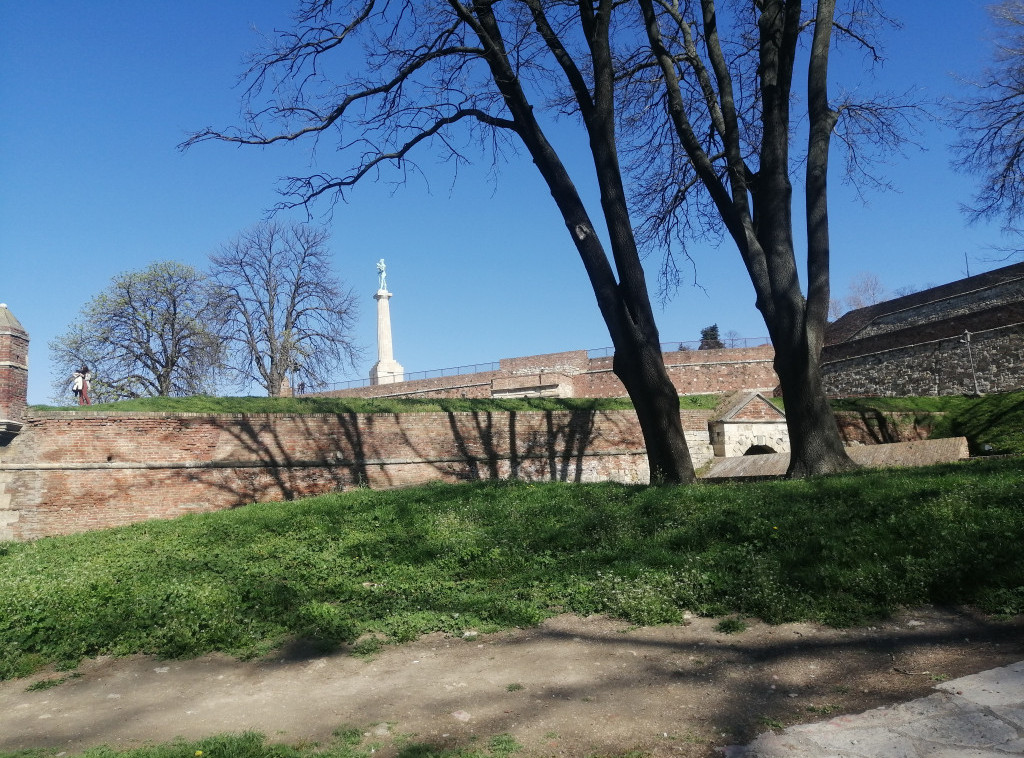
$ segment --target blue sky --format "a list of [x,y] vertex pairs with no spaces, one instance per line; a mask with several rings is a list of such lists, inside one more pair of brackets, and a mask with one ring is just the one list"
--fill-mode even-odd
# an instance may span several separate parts
[[[50,365],[47,342],[64,332],[86,302],[105,288],[114,275],[164,259],[203,267],[210,252],[262,218],[276,200],[277,179],[334,159],[329,146],[312,158],[304,144],[258,150],[206,142],[182,154],[176,147],[193,130],[237,124],[244,55],[260,46],[260,34],[286,26],[291,3],[274,0],[115,2],[111,0],[41,0],[29,3],[0,1],[0,141],[0,297],[31,334],[29,403],[48,402],[53,378],[69,373],[69,367]],[[329,220],[337,273],[357,294],[362,304],[356,337],[366,348],[365,361],[338,380],[365,378],[375,357],[374,293],[378,257],[387,260],[395,355],[409,372],[610,344],[580,262],[546,190],[528,159],[502,165],[495,180],[488,164],[461,170],[453,183],[450,168],[423,154],[419,161],[431,177],[396,189],[384,184],[360,186]],[[904,157],[894,156],[887,173],[898,191],[868,195],[866,204],[832,178],[833,293],[843,295],[851,278],[862,271],[876,273],[888,289],[938,284],[997,267],[991,248],[1002,241],[995,226],[968,226],[957,208],[971,198],[974,182],[950,168],[949,130],[931,124]],[[978,73],[991,55],[985,3],[968,0],[907,0],[895,5],[904,29],[886,35],[887,62],[875,72],[879,83],[898,92],[914,87],[926,98],[959,91],[956,77]],[[755,339],[766,333],[736,251],[727,244],[693,248],[700,288],[685,286],[658,314],[662,340],[694,340],[708,323]],[[853,88],[863,79],[859,55],[839,60],[832,79]],[[586,167],[581,156],[569,156],[572,165]]]

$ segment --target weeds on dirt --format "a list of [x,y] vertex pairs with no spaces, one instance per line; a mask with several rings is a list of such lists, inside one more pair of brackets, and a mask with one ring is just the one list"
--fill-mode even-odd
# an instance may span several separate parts
[[[196,741],[176,740],[172,742],[125,750],[116,750],[106,747],[89,749],[80,754],[81,758],[370,758],[379,746],[369,740],[370,735],[356,728],[350,727],[335,731],[335,741],[327,745],[312,743],[289,745],[268,742],[264,735],[252,732],[236,735],[220,735]],[[522,749],[511,735],[500,734],[490,738],[485,747],[475,749],[465,748],[447,749],[419,743],[403,744],[397,755],[401,758],[507,758]],[[12,753],[0,751],[0,758],[52,758],[57,751],[34,750]]]
[[1024,478],[1020,459],[999,459],[913,470],[871,471],[801,481],[667,487],[480,482],[383,492],[366,489],[288,503],[273,503],[28,543],[6,543],[0,554],[0,677],[23,676],[50,662],[69,669],[84,656],[143,653],[181,658],[218,650],[244,657],[261,656],[288,639],[303,638],[325,649],[336,648],[371,654],[383,643],[405,641],[435,630],[457,635],[533,625],[559,612],[611,614],[637,624],[679,623],[685,610],[702,615],[850,624],[887,615],[899,607],[923,604],[975,604],[990,612],[1014,614],[1024,611],[1024,564],[1018,556],[1024,537]]
[[721,633],[728,634],[734,634],[743,632],[749,627],[743,619],[733,616],[721,619],[716,626],[716,630]]

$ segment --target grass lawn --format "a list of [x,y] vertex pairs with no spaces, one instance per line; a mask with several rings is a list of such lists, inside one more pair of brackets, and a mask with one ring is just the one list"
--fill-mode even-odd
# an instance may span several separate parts
[[363,653],[431,631],[491,630],[532,624],[561,611],[610,614],[643,625],[680,622],[684,610],[709,615],[739,614],[775,622],[811,620],[840,625],[883,616],[900,607],[927,603],[974,604],[992,613],[1015,614],[1024,611],[1024,461],[1010,458],[911,470],[871,471],[811,480],[660,488],[599,484],[489,482],[383,491],[360,490],[288,503],[273,503],[28,543],[0,543],[0,677],[18,677],[52,661],[71,668],[85,655],[146,653],[187,657],[217,650],[244,657],[258,655],[296,635],[328,647],[346,646]]
[[[473,412],[608,410],[626,410],[634,408],[629,398],[521,398],[503,399],[481,398],[349,398],[303,397],[290,398],[193,396],[177,398],[167,397],[142,398],[88,406],[30,406],[34,411],[69,410],[85,412],[177,412],[200,413],[285,413],[292,414],[315,413],[337,414],[362,413]],[[713,409],[721,400],[720,394],[680,396],[680,408],[685,409]]]

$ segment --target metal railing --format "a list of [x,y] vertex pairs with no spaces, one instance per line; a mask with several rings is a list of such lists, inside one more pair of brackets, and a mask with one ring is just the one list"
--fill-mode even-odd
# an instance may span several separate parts
[[[413,372],[406,372],[403,377],[404,382],[410,381],[488,372],[500,370],[500,362],[491,362]],[[318,392],[347,389],[371,386],[369,378],[329,384],[318,390]]]
[[[766,337],[759,338],[741,337],[719,337],[726,349],[754,347],[770,344],[770,339]],[[669,353],[679,351],[698,350],[701,343],[700,339],[690,341],[664,342],[659,344],[663,353]],[[587,350],[587,357],[591,359],[607,357],[612,357],[614,353],[614,347],[599,348]]]
[[[418,380],[496,371],[500,370],[500,361],[405,373],[403,378],[405,382]],[[728,348],[743,348],[770,344],[770,340],[766,338],[732,337],[722,337],[721,342]],[[371,386],[369,378],[332,383],[310,391],[314,393],[349,389]],[[666,353],[699,349],[700,340],[692,341],[668,342],[661,343],[661,350]],[[586,350],[588,359],[612,357],[614,353],[613,346]]]

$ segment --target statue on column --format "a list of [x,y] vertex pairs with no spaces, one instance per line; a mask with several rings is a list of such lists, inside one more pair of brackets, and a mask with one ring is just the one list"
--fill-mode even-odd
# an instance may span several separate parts
[[379,277],[379,290],[383,291],[387,291],[386,278],[386,265],[384,260],[382,257],[376,264]]

